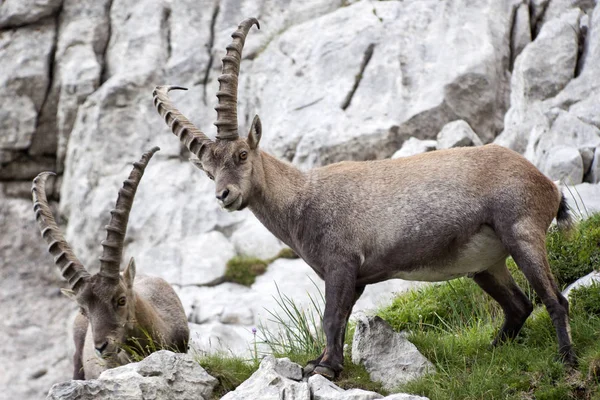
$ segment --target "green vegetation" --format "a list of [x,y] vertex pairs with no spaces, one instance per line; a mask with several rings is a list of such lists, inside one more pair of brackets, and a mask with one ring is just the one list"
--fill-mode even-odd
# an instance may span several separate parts
[[196,355],[196,359],[201,366],[212,376],[216,378],[219,382],[213,391],[212,399],[219,399],[228,392],[233,390],[252,375],[258,367],[257,363],[250,362],[242,358],[224,354],[213,354],[211,355]]
[[256,276],[263,274],[266,270],[268,264],[266,261],[256,258],[236,256],[227,262],[225,274],[225,280],[229,282],[235,282],[246,286],[250,286],[255,282]]
[[256,277],[263,274],[266,270],[268,265],[279,258],[293,259],[291,258],[299,258],[290,248],[284,248],[275,256],[269,259],[265,260],[253,257],[239,256],[235,256],[227,262],[225,274],[225,281],[232,282],[247,286],[251,286],[255,281]]
[[[502,324],[502,313],[498,305],[471,280],[465,278],[407,293],[396,298],[392,305],[380,311],[379,315],[398,330],[410,330],[410,339],[435,365],[438,372],[402,386],[397,390],[427,396],[433,400],[438,399],[600,399],[600,285],[577,289],[570,294],[572,339],[581,364],[577,370],[567,370],[557,359],[557,347],[554,329],[547,313],[540,304],[528,320],[517,340],[494,348],[488,346]],[[555,230],[549,232],[547,243],[551,267],[561,289],[600,266],[600,215],[595,215],[578,225],[569,236]],[[536,300],[524,277],[510,259],[509,266],[518,283],[531,298]]]

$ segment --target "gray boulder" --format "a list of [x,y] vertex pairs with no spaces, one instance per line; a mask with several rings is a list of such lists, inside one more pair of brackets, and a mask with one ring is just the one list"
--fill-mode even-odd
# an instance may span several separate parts
[[356,329],[352,345],[352,362],[364,365],[372,380],[381,382],[386,390],[391,390],[401,384],[435,371],[433,364],[423,356],[413,344],[408,341],[404,335],[394,332],[390,326],[379,317],[362,317],[357,320]]
[[235,248],[236,252],[240,255],[250,257],[254,257],[265,260],[269,259],[275,256],[285,247],[282,242],[277,239],[273,234],[252,215],[248,219],[241,224],[231,236],[231,241]]
[[414,137],[411,137],[403,143],[401,148],[393,154],[391,158],[393,159],[415,155],[430,151],[435,150],[437,146],[437,142],[434,140],[421,140]]
[[262,361],[258,370],[248,379],[239,386],[233,391],[226,394],[222,399],[225,400],[252,400],[256,399],[273,400],[287,399],[294,400],[311,400],[309,387],[308,383],[302,381],[302,369],[299,365],[290,362],[288,358],[280,359],[276,359],[272,356],[267,356]]
[[214,388],[218,381],[206,372],[190,354],[177,354],[164,350],[152,354],[140,362],[129,364],[103,372],[98,379],[85,381],[72,381],[55,384],[50,390],[46,399],[59,400],[82,400],[89,399],[100,400],[104,399],[110,400],[171,399],[210,399]]
[[315,375],[310,377],[308,381],[310,386],[311,398],[313,400],[364,400],[383,399],[382,395],[377,393],[358,389],[345,390],[339,387],[321,375]]
[[310,377],[308,381],[309,383],[312,397],[311,400],[370,400],[374,399],[391,400],[429,400],[425,397],[418,396],[404,393],[397,393],[385,397],[380,394],[373,392],[360,389],[353,389],[345,390],[339,387],[332,382],[320,375],[315,375]]
[[545,161],[542,172],[547,176],[554,181],[559,180],[566,184],[573,185],[581,183],[583,178],[584,170],[582,157],[578,149],[572,147],[562,146],[552,148],[545,159]]
[[462,120],[458,120],[446,124],[438,134],[437,137],[437,149],[447,149],[456,147],[479,146],[483,144],[481,140],[474,131],[473,131],[468,123]]
[[54,14],[60,7],[64,0],[4,0],[0,5],[0,28],[18,27],[36,22],[43,18]]

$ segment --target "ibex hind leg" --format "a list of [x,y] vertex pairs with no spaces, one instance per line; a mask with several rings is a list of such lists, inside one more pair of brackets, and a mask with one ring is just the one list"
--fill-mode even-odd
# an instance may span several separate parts
[[502,261],[485,271],[476,274],[473,278],[476,283],[489,295],[500,304],[504,312],[504,322],[492,344],[494,346],[516,337],[533,309],[532,303],[519,287],[514,280],[505,264],[505,260]]
[[570,331],[568,314],[569,310],[568,302],[559,290],[550,270],[546,252],[545,239],[545,230],[531,231],[531,223],[524,226],[515,226],[511,231],[512,235],[504,238],[506,247],[545,306],[550,316],[556,331],[560,356],[565,364],[569,366],[577,366],[577,359],[573,349]]

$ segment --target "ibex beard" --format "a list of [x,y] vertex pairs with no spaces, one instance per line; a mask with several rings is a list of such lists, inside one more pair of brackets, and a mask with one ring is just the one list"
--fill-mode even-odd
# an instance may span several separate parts
[[532,303],[515,282],[505,264],[506,258],[511,255],[548,310],[555,328],[561,357],[569,365],[577,364],[569,333],[568,304],[556,284],[549,267],[545,245],[545,234],[553,219],[563,228],[571,223],[565,200],[558,188],[517,152],[495,145],[437,151],[402,159],[358,162],[342,162],[304,172],[258,149],[262,131],[260,119],[255,117],[246,138],[239,138],[237,119],[237,83],[242,50],[247,33],[256,20],[248,18],[239,25],[223,59],[223,72],[219,79],[216,140],[212,141],[175,108],[168,95],[168,90],[184,88],[160,85],[153,93],[155,106],[168,125],[195,157],[192,162],[215,181],[217,201],[227,210],[239,210],[248,207],[269,230],[307,262],[325,282],[325,306],[323,323],[327,341],[322,354],[305,367],[305,372],[334,378],[342,371],[345,329],[353,306],[364,290],[366,285],[394,278],[413,280],[442,281],[469,275],[486,292],[500,304],[504,312],[504,323],[493,343],[497,344],[515,337],[532,311]]

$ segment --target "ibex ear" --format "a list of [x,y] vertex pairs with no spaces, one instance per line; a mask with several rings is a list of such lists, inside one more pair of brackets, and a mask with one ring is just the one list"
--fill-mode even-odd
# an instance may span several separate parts
[[61,291],[61,293],[70,299],[74,301],[76,301],[76,295],[74,291],[70,289],[62,288]]
[[136,272],[136,267],[135,262],[133,257],[132,257],[129,262],[123,273],[123,277],[126,284],[127,288],[132,288]]
[[196,157],[192,157],[188,159],[194,166],[203,171],[204,171],[201,161],[197,158]]
[[251,149],[255,149],[257,148],[262,135],[262,127],[260,119],[258,115],[256,115],[253,120],[248,136],[247,142]]

